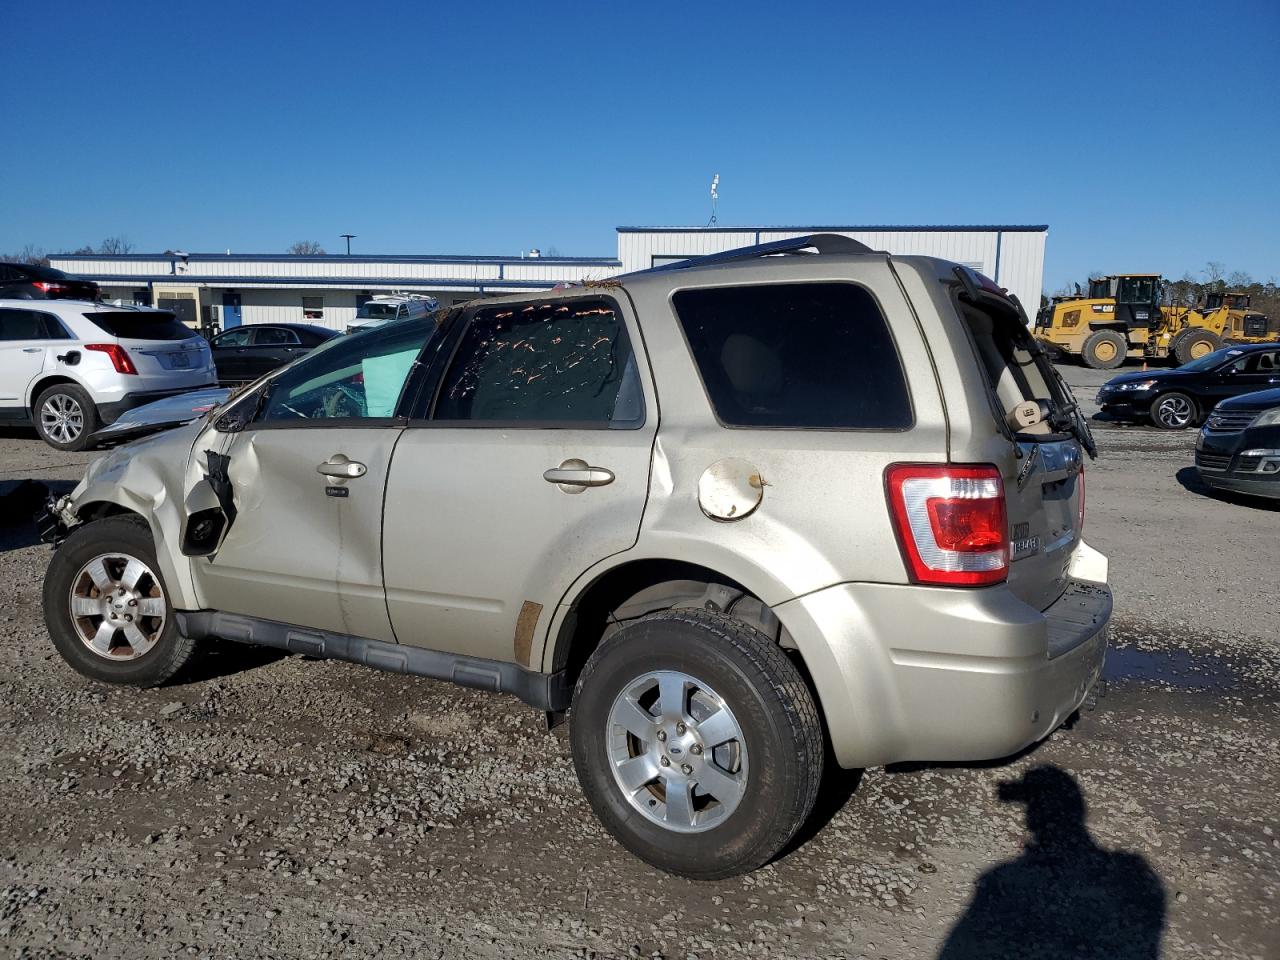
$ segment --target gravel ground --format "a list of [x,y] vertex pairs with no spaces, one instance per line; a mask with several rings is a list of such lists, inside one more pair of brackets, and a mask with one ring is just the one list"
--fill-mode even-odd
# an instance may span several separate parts
[[[278,956],[549,957],[1061,957],[1280,957],[1277,654],[1275,574],[1280,558],[1280,508],[1209,497],[1190,469],[1194,435],[1098,424],[1101,458],[1089,467],[1087,538],[1109,556],[1118,609],[1105,689],[1075,727],[1002,764],[902,767],[831,778],[809,833],[788,855],[753,875],[727,882],[695,883],[663,876],[628,856],[598,827],[578,789],[563,736],[518,702],[427,681],[230,645],[212,650],[198,677],[166,689],[140,692],[92,685],[63,665],[47,640],[38,603],[48,549],[35,543],[11,495],[0,510],[0,947],[18,957]],[[20,430],[0,433],[0,482],[33,478],[70,488],[89,456],[57,454]],[[1103,375],[1066,368],[1086,405]],[[1034,799],[1024,806],[999,784],[1022,779]]]

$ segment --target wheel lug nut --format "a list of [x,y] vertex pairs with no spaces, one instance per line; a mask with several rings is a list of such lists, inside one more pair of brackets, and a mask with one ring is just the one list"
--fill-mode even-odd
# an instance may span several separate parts
[[668,757],[664,756],[660,758],[660,762],[661,766],[666,767],[670,766],[670,761]]
[[677,734],[683,735],[686,731],[686,725],[682,722],[678,722],[676,728]]
[[688,764],[682,764],[681,768],[683,773],[687,775],[692,774],[693,770],[692,766]]
[[137,606],[137,600],[135,599],[131,599],[127,602],[129,606],[133,607]]
[[691,752],[695,755],[701,755],[704,749],[699,745],[696,744],[691,747]]
[[125,618],[127,622],[132,622],[133,618],[132,615],[125,614]]
[[665,731],[659,730],[656,735],[658,741],[663,742],[667,741],[667,735]]

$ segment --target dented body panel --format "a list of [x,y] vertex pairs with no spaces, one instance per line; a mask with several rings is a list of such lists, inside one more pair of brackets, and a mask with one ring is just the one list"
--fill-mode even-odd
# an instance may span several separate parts
[[[910,760],[976,760],[1006,755],[1047,734],[1082,702],[1100,671],[1111,609],[1105,561],[1081,540],[1077,525],[1079,444],[1058,438],[1032,463],[993,411],[983,369],[953,303],[955,266],[926,258],[834,254],[786,259],[785,267],[754,261],[627,277],[608,285],[486,301],[482,309],[568,310],[588,298],[610,302],[624,323],[637,366],[627,370],[643,415],[619,428],[439,418],[449,350],[417,360],[424,386],[401,397],[393,417],[363,425],[258,428],[249,416],[225,431],[207,420],[118,449],[95,463],[72,499],[81,517],[100,501],[146,516],[177,608],[205,612],[192,623],[270,622],[281,628],[256,632],[299,650],[288,624],[319,632],[306,642],[364,662],[433,663],[431,675],[448,675],[453,663],[422,651],[513,666],[560,682],[578,611],[597,585],[628,567],[656,561],[702,568],[750,595],[806,665],[840,764],[851,767]],[[891,429],[744,428],[720,422],[671,301],[680,291],[777,283],[849,284],[869,293],[885,319],[910,403],[909,424]],[[1013,563],[1006,582],[974,590],[914,583],[886,499],[886,469],[902,464],[995,464],[1003,481],[1011,522],[1035,548]],[[236,515],[210,556],[182,555],[183,505],[210,472],[208,451],[224,456]],[[529,385],[548,372],[546,356],[528,363]],[[350,480],[317,469],[359,466]],[[454,386],[464,391],[474,372],[465,369]],[[213,510],[205,492],[190,501]]]

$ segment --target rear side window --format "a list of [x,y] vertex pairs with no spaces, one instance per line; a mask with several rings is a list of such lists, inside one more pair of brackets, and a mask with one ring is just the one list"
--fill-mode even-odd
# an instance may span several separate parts
[[479,310],[473,315],[441,387],[434,419],[448,421],[521,422],[530,427],[636,428],[644,423],[644,408],[636,363],[623,320],[612,302],[603,298],[508,306]]
[[868,290],[851,283],[797,283],[677,291],[673,298],[676,313],[717,416],[725,425],[745,427],[837,429],[907,429],[914,421],[905,376],[886,319]]
[[60,339],[73,339],[60,321],[52,315],[32,310],[0,310],[0,340],[16,341]]
[[86,318],[110,336],[124,339],[177,341],[188,339],[196,335],[194,331],[178,321],[173,313],[161,311],[101,311],[84,314]]
[[259,346],[282,345],[295,344],[299,343],[297,335],[290,330],[279,328],[260,328],[253,331],[253,344]]

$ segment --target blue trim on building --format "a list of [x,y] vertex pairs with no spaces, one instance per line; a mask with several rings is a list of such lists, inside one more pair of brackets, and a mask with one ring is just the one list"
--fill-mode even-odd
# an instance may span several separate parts
[[346,263],[455,263],[478,264],[538,264],[600,266],[620,266],[622,262],[612,257],[548,257],[437,255],[390,255],[386,256],[342,255],[305,256],[282,254],[188,254],[181,256],[170,253],[108,255],[50,254],[51,259],[74,261],[108,260],[126,262],[149,261],[216,262],[235,262]]
[[250,284],[267,287],[278,286],[336,286],[352,288],[388,287],[464,287],[483,288],[498,287],[514,289],[548,289],[559,281],[510,280],[487,278],[381,278],[359,277],[355,278],[242,276],[236,277],[204,276],[191,274],[131,276],[92,274],[82,274],[76,276],[110,286],[123,286],[159,283],[168,286],[180,286],[184,284],[200,284],[222,287],[240,287]]
[[997,232],[996,241],[996,247],[994,271],[994,275],[993,279],[998,285],[1000,277],[1000,268],[1002,244],[1003,234],[1003,230]]

